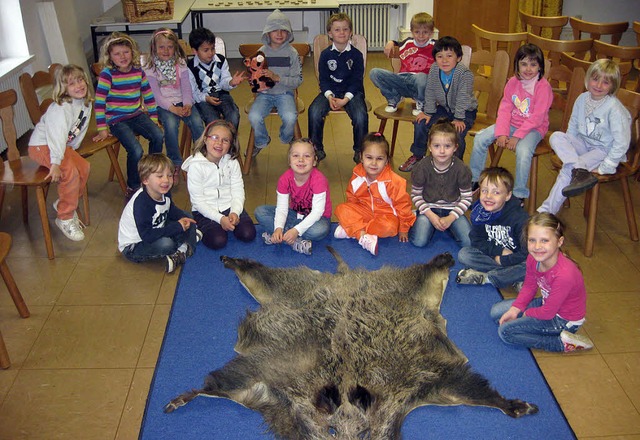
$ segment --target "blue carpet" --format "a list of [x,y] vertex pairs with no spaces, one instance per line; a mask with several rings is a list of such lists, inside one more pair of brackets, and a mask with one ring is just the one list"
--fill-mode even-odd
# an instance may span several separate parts
[[[247,309],[258,309],[258,304],[243,288],[232,271],[224,268],[219,259],[221,255],[252,258],[270,266],[289,267],[304,265],[323,271],[335,272],[336,263],[324,246],[330,244],[339,252],[350,267],[362,267],[373,270],[387,264],[402,266],[425,262],[445,250],[456,256],[458,247],[449,235],[437,233],[429,247],[420,250],[407,243],[399,243],[396,238],[379,240],[379,256],[374,257],[359,247],[355,240],[336,240],[330,237],[314,245],[313,257],[294,253],[289,246],[266,246],[258,239],[252,243],[241,243],[231,237],[228,246],[220,251],[212,251],[200,245],[182,271],[146,406],[140,437],[146,440],[181,439],[269,440],[261,415],[226,399],[197,398],[187,406],[169,414],[163,414],[163,406],[177,395],[192,388],[200,388],[206,375],[211,371],[219,368],[235,356],[233,349],[237,336],[236,330]],[[539,405],[539,413],[514,420],[496,409],[464,406],[446,407],[428,406],[415,409],[407,418],[402,428],[403,439],[538,439],[543,438],[576,439],[530,351],[508,347],[500,341],[494,323],[488,318],[491,305],[501,299],[499,292],[491,286],[460,286],[455,283],[455,275],[461,267],[455,264],[441,307],[441,312],[448,322],[448,335],[467,356],[473,369],[486,377],[495,388],[507,398],[517,398]]]

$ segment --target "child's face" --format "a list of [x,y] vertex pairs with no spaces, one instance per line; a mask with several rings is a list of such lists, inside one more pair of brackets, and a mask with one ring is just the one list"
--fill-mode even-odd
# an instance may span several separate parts
[[512,197],[512,192],[508,191],[503,182],[499,181],[497,183],[492,183],[485,179],[480,184],[480,194],[479,198],[482,206],[487,212],[498,212],[503,209],[504,205]]
[[457,149],[456,139],[447,133],[434,133],[429,142],[429,149],[435,166],[440,169],[444,169],[450,165],[452,161],[452,158]]
[[71,77],[67,78],[66,83],[66,93],[73,99],[83,99],[87,96],[88,87],[83,77],[78,76],[76,77]]
[[175,47],[173,42],[164,36],[160,35],[161,36],[156,37],[156,55],[160,61],[167,61],[173,59],[175,52]]
[[206,158],[210,161],[218,164],[221,158],[229,152],[232,140],[233,140],[232,134],[229,129],[223,126],[214,126],[208,133],[205,138],[206,152]]
[[593,100],[599,100],[605,97],[610,94],[613,85],[609,79],[602,75],[599,78],[595,75],[588,79],[587,88]]
[[292,145],[289,154],[289,164],[296,177],[308,176],[311,172],[316,164],[315,152],[312,145],[306,142],[297,142]]
[[518,74],[520,79],[527,80],[538,78],[540,70],[540,66],[537,60],[538,59],[525,57],[518,62]]
[[168,193],[173,185],[173,170],[166,166],[165,168],[159,169],[150,174],[147,178],[142,181],[146,188],[147,192],[153,199],[158,201],[162,200],[162,196]]
[[388,162],[387,154],[383,146],[377,143],[371,143],[364,146],[362,153],[362,164],[366,173],[367,177],[370,181],[374,181],[381,174]]
[[435,57],[435,60],[440,70],[446,74],[450,73],[461,59],[461,57],[458,57],[454,51],[450,49],[446,49],[437,53]]
[[425,44],[432,38],[433,34],[433,29],[432,29],[426,25],[422,24],[415,27],[411,29],[412,36],[416,43],[421,46]]
[[559,252],[565,237],[558,238],[552,228],[535,225],[530,225],[528,229],[527,246],[530,255],[547,270],[556,264]]
[[123,72],[127,72],[131,69],[132,65],[132,60],[133,56],[132,49],[126,45],[116,44],[111,47],[109,54],[110,59],[117,69]]
[[208,64],[212,61],[215,54],[215,44],[208,42],[203,42],[197,49],[193,49],[198,57],[203,63]]
[[349,26],[348,22],[343,20],[344,21],[335,21],[331,24],[331,28],[328,34],[335,44],[342,45],[346,45],[351,37],[351,30]]
[[274,48],[280,47],[283,44],[289,39],[289,32],[283,29],[278,29],[280,30],[275,30],[268,33],[270,41],[270,46]]

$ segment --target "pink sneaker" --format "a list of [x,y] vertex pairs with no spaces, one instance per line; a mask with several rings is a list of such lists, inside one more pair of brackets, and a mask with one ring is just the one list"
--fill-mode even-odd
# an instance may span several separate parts
[[370,252],[373,255],[377,255],[378,247],[378,236],[369,234],[363,234],[359,240],[359,244],[366,250]]
[[339,224],[334,232],[334,238],[339,239],[345,239],[350,238],[340,224]]

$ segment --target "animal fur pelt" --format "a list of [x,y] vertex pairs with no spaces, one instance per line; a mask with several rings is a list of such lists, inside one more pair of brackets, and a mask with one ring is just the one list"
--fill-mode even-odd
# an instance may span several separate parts
[[237,356],[222,368],[206,376],[204,388],[179,395],[165,406],[165,412],[171,412],[200,395],[228,398],[261,413],[270,429],[278,438],[308,440],[333,438],[383,440],[399,439],[402,423],[408,413],[421,405],[477,405],[495,407],[513,418],[536,413],[538,406],[519,400],[507,400],[493,389],[483,377],[471,370],[464,355],[446,335],[446,322],[438,311],[454,260],[449,253],[438,255],[429,263],[403,268],[384,267],[376,271],[350,270],[334,250],[329,249],[339,262],[337,274],[323,273],[304,267],[286,269],[270,268],[252,260],[221,257],[225,267],[234,270],[240,281],[261,305],[257,312],[248,312],[238,329]]

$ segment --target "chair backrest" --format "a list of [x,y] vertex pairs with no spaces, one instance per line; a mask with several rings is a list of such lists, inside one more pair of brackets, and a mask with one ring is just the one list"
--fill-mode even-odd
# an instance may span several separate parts
[[[327,34],[318,34],[313,41],[313,56],[316,78],[319,78],[319,61],[320,55],[323,50],[331,45],[331,42]],[[366,38],[364,36],[357,34],[353,34],[351,38],[351,44],[363,54],[363,60],[365,68],[366,68],[368,46]]]
[[512,64],[518,49],[527,39],[528,34],[526,32],[510,33],[506,33],[494,32],[483,29],[475,24],[472,24],[472,31],[475,36],[475,50],[477,51],[487,49],[492,53],[496,53],[498,49],[504,50],[508,53],[510,65]]
[[[499,105],[507,79],[510,65],[509,62],[509,56],[506,51],[500,50],[493,53],[487,50],[478,50],[471,53],[470,65],[470,69],[474,74],[474,93],[478,101],[480,114],[484,113],[489,121],[495,121]],[[490,71],[490,76],[485,75]]]
[[640,47],[640,21],[635,21],[632,23],[633,31],[635,32],[636,36],[637,43]]
[[[628,61],[632,63],[632,69],[634,60],[640,60],[640,46],[619,46],[596,40],[594,43],[594,49],[596,58],[608,58],[613,59],[618,62]],[[621,83],[622,87],[624,87],[629,76],[630,75],[623,75]],[[640,80],[637,81],[636,91],[640,91]]]
[[[239,51],[242,57],[249,57],[255,54],[264,44],[259,43],[259,44],[250,43],[248,44],[239,44]],[[301,65],[303,65],[305,57],[310,53],[311,49],[309,43],[291,43],[291,46],[298,52],[300,59]]]
[[[598,23],[585,21],[575,17],[570,17],[569,22],[573,32],[573,38],[577,40],[582,38],[582,34],[588,34],[590,39],[600,40],[602,35],[611,35],[610,42],[616,45],[618,45],[623,34],[629,28],[629,23],[627,22]],[[591,58],[594,59],[593,53]]]
[[0,92],[0,119],[2,123],[2,128],[3,136],[8,147],[7,156],[9,161],[20,160],[20,155],[16,143],[17,137],[17,133],[14,121],[14,111],[13,107],[17,101],[17,93],[12,89]]
[[630,145],[627,154],[627,161],[625,166],[629,167],[632,173],[636,171],[640,168],[640,93],[634,92],[626,89],[620,88],[617,93],[617,97],[630,113],[632,119],[631,128],[632,132]]
[[560,35],[564,26],[568,23],[569,17],[567,16],[548,16],[550,17],[532,15],[520,10],[519,14],[524,30],[539,36],[541,36],[544,29],[550,29],[551,34],[551,38],[556,40],[560,39]]
[[32,76],[26,72],[20,75],[19,80],[22,95],[30,117],[32,124],[36,125],[49,106],[53,101],[52,93],[53,89],[55,71],[63,66],[57,63],[50,65],[48,71],[38,71]]
[[[577,58],[568,53],[564,52],[561,54],[560,61],[561,65],[567,66],[571,71],[575,68],[580,67],[587,71],[593,61],[580,58]],[[632,62],[618,62],[619,69],[622,77],[626,77],[630,72],[632,68]]]
[[527,40],[530,43],[535,44],[542,49],[545,54],[550,60],[552,66],[558,66],[560,63],[560,54],[563,52],[568,52],[573,54],[579,58],[585,58],[586,53],[590,51],[594,43],[594,39],[572,40],[562,40],[550,39],[542,37],[529,33]]

